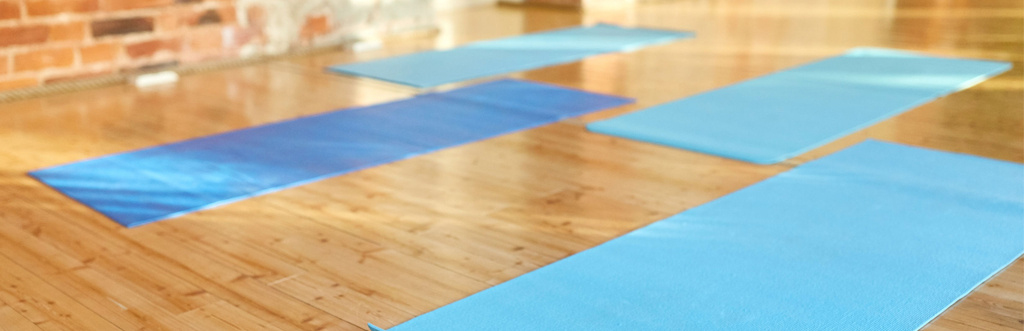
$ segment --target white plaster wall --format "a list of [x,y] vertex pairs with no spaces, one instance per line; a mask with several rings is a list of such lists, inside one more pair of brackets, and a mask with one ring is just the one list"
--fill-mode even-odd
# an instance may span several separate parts
[[[261,30],[263,42],[243,46],[242,52],[243,56],[280,54],[297,47],[322,46],[342,43],[354,38],[374,36],[412,29],[433,27],[435,7],[432,0],[236,0],[236,14],[240,26]],[[314,37],[312,41],[303,41],[301,33],[308,17],[321,15],[329,17],[332,28],[328,33]],[[264,15],[258,23],[255,18],[250,16],[254,8],[260,10]],[[481,1],[479,0],[444,0],[448,1]]]

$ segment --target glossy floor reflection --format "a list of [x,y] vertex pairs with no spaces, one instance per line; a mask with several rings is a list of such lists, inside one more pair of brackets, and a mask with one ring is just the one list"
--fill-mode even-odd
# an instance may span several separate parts
[[[1024,66],[1022,62],[1024,7],[1018,0],[967,1],[807,0],[687,0],[645,3],[628,10],[575,12],[548,8],[485,7],[462,10],[441,16],[441,33],[388,39],[382,49],[364,53],[332,52],[183,77],[178,85],[144,90],[118,86],[3,104],[0,108],[0,302],[0,324],[20,329],[289,330],[365,330],[366,321],[388,327],[678,212],[697,206],[800,164],[870,138],[1024,163]],[[324,74],[326,65],[379,58],[524,33],[597,22],[696,31],[697,39],[521,73],[512,76],[638,99],[637,104],[365,170],[171,220],[127,230],[24,175],[29,170],[343,108],[391,101],[414,95],[417,90],[383,82]],[[741,81],[862,46],[897,48],[958,57],[983,58],[1013,62],[1013,70],[972,88],[930,103],[775,166],[761,166],[590,133],[582,125]],[[931,323],[930,330],[1021,330],[1024,310],[1024,263],[1018,261]]]

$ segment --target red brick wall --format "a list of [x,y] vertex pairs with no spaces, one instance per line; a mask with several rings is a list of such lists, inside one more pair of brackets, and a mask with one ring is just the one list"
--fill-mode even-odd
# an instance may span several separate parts
[[299,48],[344,42],[356,34],[378,33],[431,25],[433,17],[427,0],[392,1],[397,8],[377,7],[360,8],[344,0],[0,0],[0,90],[31,87],[53,82],[127,72],[155,66],[170,66],[237,57],[280,53]]
[[523,4],[540,5],[548,5],[570,7],[578,7],[582,6],[582,0],[523,0]]

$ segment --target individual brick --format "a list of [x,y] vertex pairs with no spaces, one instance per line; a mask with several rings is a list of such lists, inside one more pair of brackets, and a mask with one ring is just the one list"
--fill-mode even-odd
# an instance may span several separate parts
[[97,45],[84,46],[79,50],[81,61],[83,65],[88,65],[100,63],[111,63],[116,62],[119,56],[122,46],[119,42],[110,42],[112,43],[96,44]]
[[15,72],[39,71],[50,68],[71,68],[74,64],[74,48],[70,47],[39,50],[14,55],[14,68]]
[[175,52],[179,51],[181,47],[181,42],[177,39],[170,39],[162,40],[158,39],[131,44],[125,47],[126,54],[132,59],[144,58],[153,56],[162,51]]
[[328,17],[324,15],[313,16],[307,17],[300,34],[303,39],[310,39],[313,37],[327,34],[330,30],[330,21]]
[[[156,18],[156,32],[178,31],[189,27],[196,26],[214,25],[224,23],[224,11],[213,9],[198,11],[191,8],[184,7],[170,8],[161,11]],[[233,22],[234,16],[229,17]]]
[[29,26],[19,26],[0,28],[0,47],[43,43],[47,41],[49,36],[50,28],[49,26],[41,25],[33,25]]
[[217,9],[218,14],[221,18],[221,23],[226,24],[233,24],[237,23],[236,11],[236,7],[229,4],[224,6]]
[[210,28],[193,31],[189,35],[182,50],[182,56],[181,58],[183,62],[196,62],[220,57],[224,52],[225,46],[223,36],[220,28]]
[[99,9],[98,0],[26,0],[25,5],[29,16],[46,16],[55,15],[63,13],[82,13],[93,12]]
[[197,17],[195,25],[199,25],[218,24],[222,22],[222,18],[219,12],[215,10],[211,9],[204,12],[199,16]]
[[155,16],[155,31],[158,33],[181,30],[188,25],[187,21],[193,17],[194,13],[191,9],[183,7],[178,7],[176,8],[168,8],[160,11],[160,13]]
[[19,5],[17,1],[6,1],[0,0],[0,21],[5,20],[12,19],[16,19],[20,18],[20,10]]
[[526,0],[525,3],[530,4],[550,5],[557,6],[578,7],[582,6],[582,1],[578,0]]
[[92,34],[94,38],[112,35],[122,35],[127,34],[153,31],[154,27],[153,17],[134,17],[133,18],[111,19],[92,22]]
[[114,11],[138,9],[145,8],[164,7],[176,4],[174,0],[104,0],[101,4],[100,9],[104,11]]
[[86,35],[86,28],[84,22],[79,21],[79,22],[60,23],[51,25],[48,39],[50,42],[65,41],[81,41],[85,39]]

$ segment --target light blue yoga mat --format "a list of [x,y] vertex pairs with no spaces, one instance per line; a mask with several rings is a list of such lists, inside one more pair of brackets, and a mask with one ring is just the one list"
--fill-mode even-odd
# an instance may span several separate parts
[[416,87],[425,88],[473,79],[577,61],[590,56],[606,53],[628,51],[656,44],[667,43],[677,39],[693,37],[693,33],[639,28],[627,28],[606,24],[599,24],[594,26],[569,28],[488,41],[473,43],[449,50],[423,52],[371,61],[331,66],[328,70],[349,75],[362,76]]
[[643,228],[438,309],[390,329],[394,331],[417,330],[589,330],[916,330],[1024,253],[1024,165],[874,141],[867,141]]
[[851,51],[845,54],[739,83],[686,98],[588,125],[591,131],[706,153],[761,164],[777,163],[945,95],[964,89],[1009,69],[1011,64],[1003,62],[942,58],[890,50],[864,48]]
[[30,175],[125,226],[131,227],[254,196],[453,146],[550,123],[558,120],[629,103],[629,99],[516,80],[501,80],[440,93],[432,93],[390,103],[338,111],[119,154],[33,171]]

